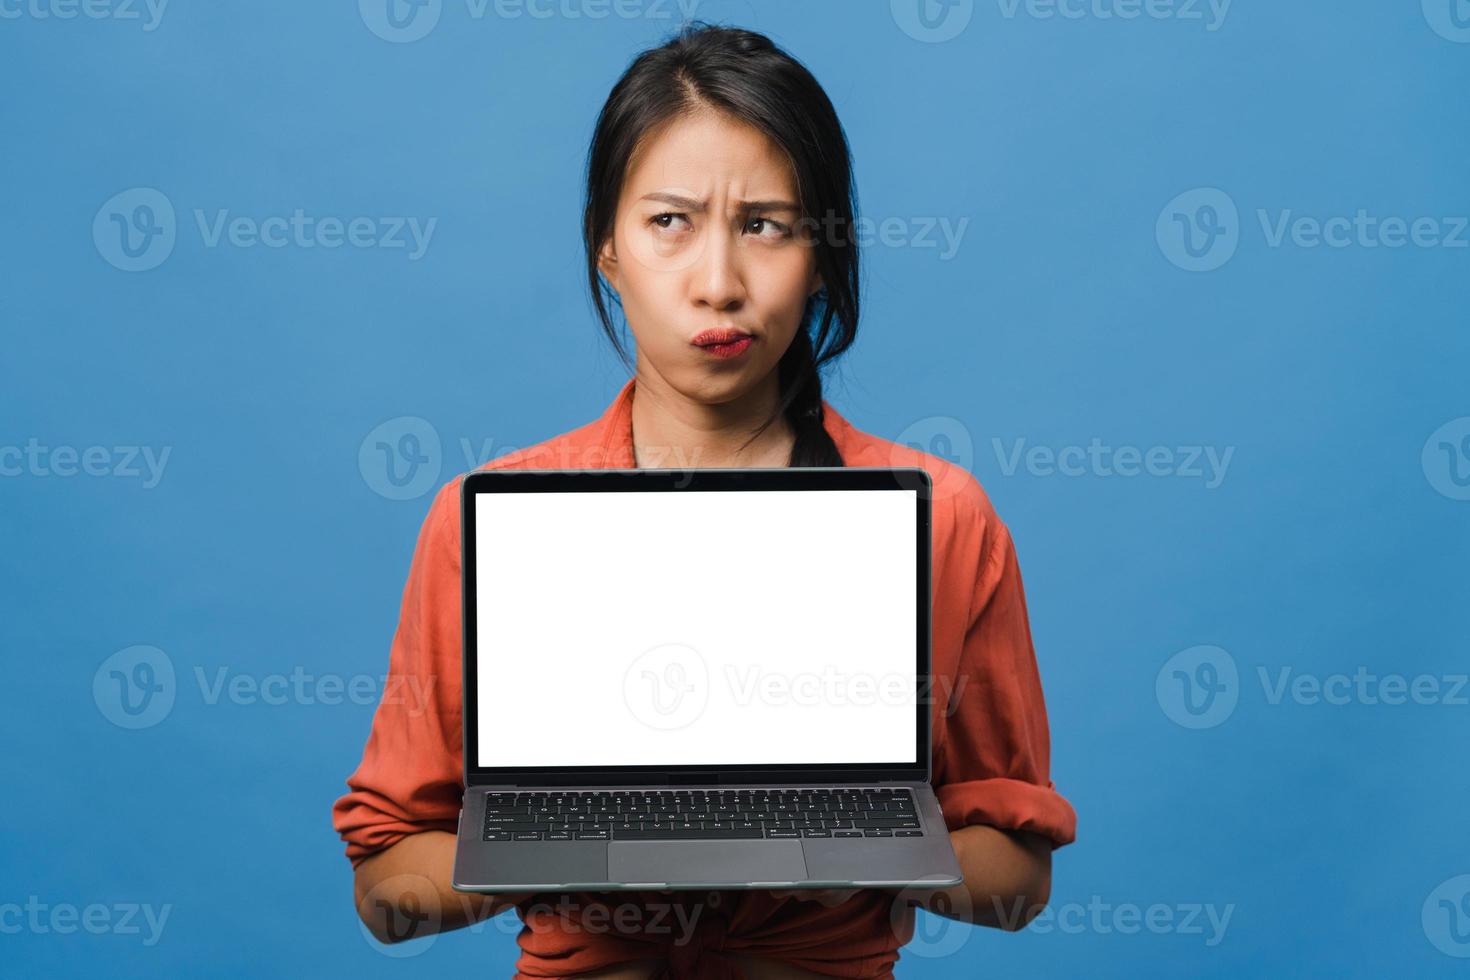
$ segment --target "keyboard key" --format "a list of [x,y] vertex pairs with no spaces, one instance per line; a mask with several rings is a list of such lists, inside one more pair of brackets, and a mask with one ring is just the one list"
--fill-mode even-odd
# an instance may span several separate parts
[[575,840],[597,840],[606,841],[610,839],[610,835],[609,831],[604,830],[602,831],[582,831],[576,832]]
[[483,835],[483,841],[509,841],[512,837],[511,833],[502,831],[487,831]]
[[806,829],[802,831],[802,837],[813,838],[826,838],[831,837],[833,832],[825,829]]
[[919,837],[923,836],[922,831],[916,830],[895,830],[893,834],[897,837]]
[[831,832],[835,838],[859,838],[864,836],[863,831],[849,830],[836,830]]
[[876,829],[870,829],[863,832],[865,837],[892,837],[894,833],[892,830]]
[[[706,828],[696,829],[684,829],[674,828],[658,830],[644,828],[640,830],[615,830],[612,838],[619,841],[640,840],[709,840],[762,839],[761,830],[743,830],[735,828],[717,829]],[[790,836],[796,836],[793,832]]]
[[512,835],[512,839],[516,841],[525,841],[540,840],[543,835],[539,832],[517,832]]
[[573,839],[573,833],[566,831],[554,831],[546,834],[544,839],[548,841],[568,841]]

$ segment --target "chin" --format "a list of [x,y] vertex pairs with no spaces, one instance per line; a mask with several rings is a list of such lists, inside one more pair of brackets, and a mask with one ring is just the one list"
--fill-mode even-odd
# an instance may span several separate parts
[[712,406],[725,404],[737,400],[747,394],[753,388],[750,379],[745,372],[707,372],[695,377],[688,378],[688,383],[679,385],[680,392],[693,401]]

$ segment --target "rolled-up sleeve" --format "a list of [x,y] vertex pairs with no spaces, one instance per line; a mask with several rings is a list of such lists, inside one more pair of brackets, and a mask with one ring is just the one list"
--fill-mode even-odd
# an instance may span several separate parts
[[1057,791],[1050,778],[1049,727],[1016,552],[1010,534],[977,488],[969,514],[968,541],[978,537],[979,548],[970,549],[969,578],[973,585],[958,664],[940,726],[934,775],[935,789],[950,830],[974,824],[1034,832],[1059,847],[1075,840],[1076,816],[1071,804]]
[[348,792],[335,801],[331,818],[353,865],[412,834],[430,830],[454,831],[463,794],[461,712],[459,505],[459,479],[445,485],[435,497],[419,534],[402,598],[398,624],[392,641],[387,678],[359,766],[347,779]]

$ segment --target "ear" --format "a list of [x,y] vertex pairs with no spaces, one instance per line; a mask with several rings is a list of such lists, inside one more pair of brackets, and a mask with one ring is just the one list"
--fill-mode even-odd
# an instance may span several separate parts
[[599,270],[614,290],[620,292],[619,272],[620,270],[611,235],[598,251],[597,265]]

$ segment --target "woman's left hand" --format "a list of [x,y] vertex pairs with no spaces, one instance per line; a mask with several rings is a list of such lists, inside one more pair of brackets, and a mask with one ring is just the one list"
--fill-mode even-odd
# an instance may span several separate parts
[[858,888],[851,889],[794,889],[772,890],[771,895],[776,898],[781,899],[789,898],[804,901],[816,901],[828,908],[835,907],[846,902],[859,892]]

